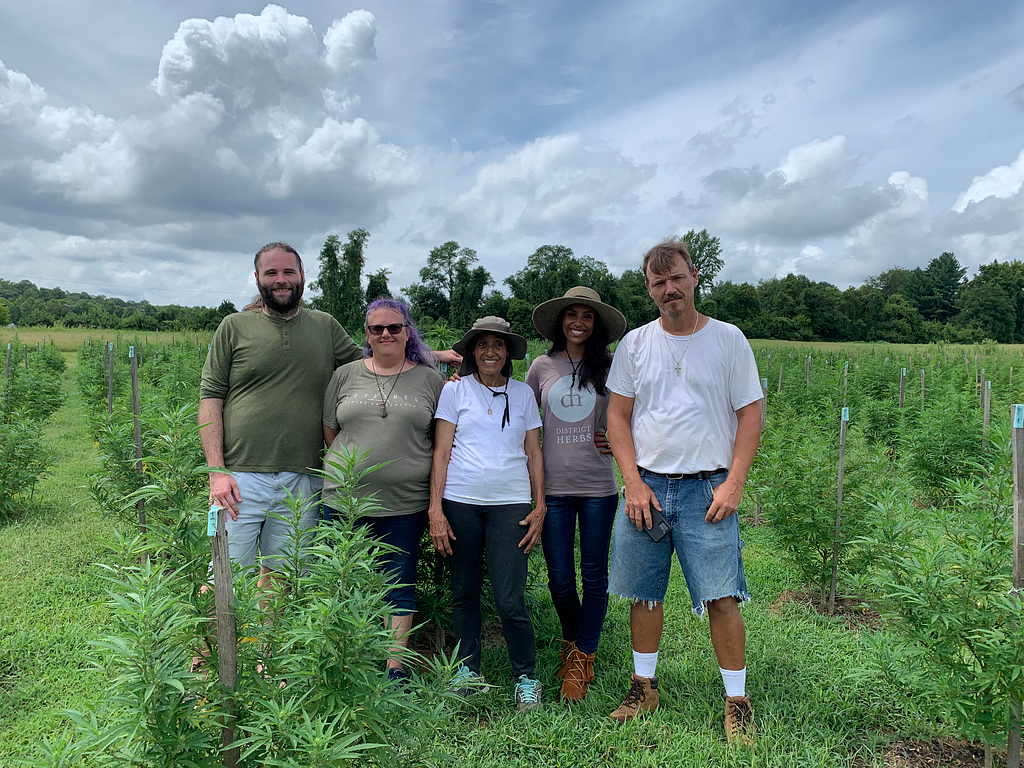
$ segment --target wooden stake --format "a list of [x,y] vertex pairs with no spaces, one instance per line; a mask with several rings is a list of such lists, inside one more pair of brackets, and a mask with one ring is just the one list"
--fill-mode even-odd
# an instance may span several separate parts
[[987,436],[990,422],[990,413],[991,381],[986,381],[982,391],[983,402],[983,437]]
[[925,408],[925,372],[923,368],[920,370],[921,386],[921,409],[923,414]]
[[902,367],[901,372],[900,386],[899,399],[899,407],[901,411],[904,407],[905,392],[906,384],[906,379],[907,369]]
[[976,387],[979,382],[978,354],[976,354],[974,358],[975,368],[975,379]]
[[12,350],[12,344],[9,342],[7,346],[6,364],[5,371],[5,382],[8,382],[10,377],[10,365]]
[[112,413],[113,389],[114,383],[114,373],[115,361],[114,346],[111,342],[109,346],[108,369],[108,415]]
[[767,410],[767,378],[763,378],[761,381],[762,396],[761,403],[761,412],[762,432],[766,426]]
[[984,407],[985,395],[985,384],[986,380],[984,367],[980,372],[980,377],[975,385],[979,387],[979,407]]
[[28,350],[27,345],[23,345],[24,349],[24,360],[25,370],[28,371]]
[[[1012,581],[1012,593],[1019,599],[1024,599],[1024,405],[1017,404],[1012,407],[1012,449],[1014,492],[1013,558]],[[1021,768],[1021,739],[1022,703],[1019,699],[1010,702],[1010,720],[1011,726],[1009,731],[1007,761],[1008,768]]]
[[843,401],[845,407],[847,399],[848,383],[848,379],[849,361],[846,361],[844,368],[844,382]]
[[[134,440],[135,445],[136,471],[140,478],[143,474],[142,448],[140,410],[140,403],[138,377],[138,360],[134,346],[130,346],[129,355],[131,366],[131,376]],[[140,535],[145,539],[146,531],[146,515],[144,507],[144,500],[140,498],[136,502]],[[143,562],[147,559],[149,555],[143,553]]]
[[781,393],[782,382],[783,372],[783,367],[781,364],[779,370],[778,382],[777,393]]
[[[237,677],[237,641],[235,619],[233,607],[233,577],[229,555],[225,522],[226,510],[214,508],[217,517],[216,533],[213,539],[212,554],[214,577],[217,638],[218,672],[220,685],[229,692],[224,702],[225,717],[223,721],[221,743],[224,748],[235,741],[235,702],[232,694],[235,690]],[[224,749],[223,765],[227,768],[235,768],[240,758],[240,749]]]
[[837,492],[837,508],[832,557],[832,569],[828,607],[829,615],[834,615],[838,573],[838,562],[839,536],[841,528],[841,512],[843,489],[843,481],[845,457],[845,448],[847,425],[849,418],[849,408],[843,407],[841,417],[840,445],[839,454]]

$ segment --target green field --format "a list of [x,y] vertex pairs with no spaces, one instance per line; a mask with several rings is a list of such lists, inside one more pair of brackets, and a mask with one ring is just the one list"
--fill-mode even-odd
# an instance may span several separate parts
[[[499,638],[484,651],[484,672],[497,689],[463,704],[452,704],[436,736],[431,764],[475,766],[718,766],[884,766],[886,746],[901,739],[929,740],[956,735],[950,723],[926,717],[925,695],[880,672],[870,639],[881,620],[855,598],[846,612],[829,618],[810,605],[806,585],[784,554],[772,526],[749,526],[752,509],[744,510],[744,561],[753,602],[744,607],[748,633],[748,687],[754,701],[760,737],[752,750],[726,747],[722,725],[721,684],[705,623],[693,618],[679,570],[674,568],[666,610],[666,627],[658,670],[661,680],[662,708],[652,716],[620,728],[605,718],[626,692],[631,665],[627,604],[612,600],[596,663],[597,677],[586,699],[570,709],[555,703],[558,623],[541,577],[534,616],[538,645],[538,674],[545,686],[546,705],[538,712],[518,716],[512,707],[506,657]],[[75,384],[72,366],[63,381],[70,398],[45,427],[45,437],[57,459],[20,516],[0,530],[0,766],[14,766],[18,758],[33,757],[43,737],[58,738],[69,722],[64,709],[86,709],[101,698],[109,682],[87,661],[89,642],[111,631],[103,581],[94,563],[107,557],[106,544],[115,522],[101,514],[87,488],[88,474],[96,469],[96,450],[88,426],[88,411]],[[962,365],[964,353],[998,353],[1000,370],[1021,362],[1021,348],[895,348],[888,345],[796,345],[754,341],[754,349],[814,349],[819,354],[855,349],[857,354],[933,354]],[[114,333],[62,331],[46,337],[70,353],[86,339],[114,338]],[[18,338],[32,344],[43,332],[22,332]],[[799,377],[795,365],[785,381],[787,392]],[[150,343],[167,343],[171,335],[148,334]],[[822,502],[823,515],[834,515],[834,500]],[[532,555],[534,570],[543,571],[540,551]]]

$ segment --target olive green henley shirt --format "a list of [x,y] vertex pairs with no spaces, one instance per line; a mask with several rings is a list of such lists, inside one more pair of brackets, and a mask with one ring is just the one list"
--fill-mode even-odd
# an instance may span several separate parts
[[227,315],[216,330],[202,373],[199,397],[223,399],[224,459],[226,468],[234,471],[271,473],[285,471],[304,473],[320,469],[323,445],[322,418],[324,395],[336,367],[362,357],[362,352],[332,315],[303,308],[294,317],[287,319],[271,316],[260,310]]

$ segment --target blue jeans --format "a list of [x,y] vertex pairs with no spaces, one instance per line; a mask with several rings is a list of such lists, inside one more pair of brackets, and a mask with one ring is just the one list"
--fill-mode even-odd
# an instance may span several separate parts
[[[415,611],[415,589],[419,556],[419,544],[427,524],[428,516],[426,510],[416,513],[386,517],[366,516],[357,519],[354,525],[367,527],[373,537],[398,550],[384,553],[380,556],[379,563],[391,586],[387,600],[395,616],[412,615]],[[325,522],[339,516],[338,512],[325,504],[323,508]]]
[[[549,588],[561,625],[563,639],[575,642],[579,650],[587,654],[596,652],[608,604],[608,561],[612,527],[618,498],[617,494],[604,497],[580,497],[546,496],[547,511],[542,532],[542,546],[548,570]],[[582,604],[577,591],[575,546],[577,517],[580,531],[580,567],[583,591]]]
[[663,516],[672,529],[670,534],[656,543],[625,516],[624,503],[617,514],[611,557],[610,592],[638,602],[663,603],[669,580],[673,550],[677,556],[689,592],[694,614],[704,616],[707,602],[733,596],[740,602],[749,600],[741,554],[743,543],[739,536],[738,514],[734,514],[716,523],[705,522],[705,516],[712,503],[714,489],[727,478],[725,472],[706,479],[672,479],[641,469],[639,474],[660,502]]

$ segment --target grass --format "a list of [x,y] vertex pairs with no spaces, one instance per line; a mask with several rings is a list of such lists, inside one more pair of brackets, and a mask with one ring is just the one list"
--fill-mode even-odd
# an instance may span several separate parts
[[84,485],[94,457],[88,433],[86,412],[73,385],[71,370],[64,381],[70,395],[68,402],[43,430],[56,459],[51,474],[42,479],[24,516],[2,529],[0,537],[0,766],[14,765],[12,758],[25,757],[44,735],[57,735],[64,727],[63,709],[80,707],[97,698],[104,681],[94,672],[84,669],[88,641],[102,635],[105,613],[102,583],[93,564],[104,552],[102,541],[111,527],[95,508]]

